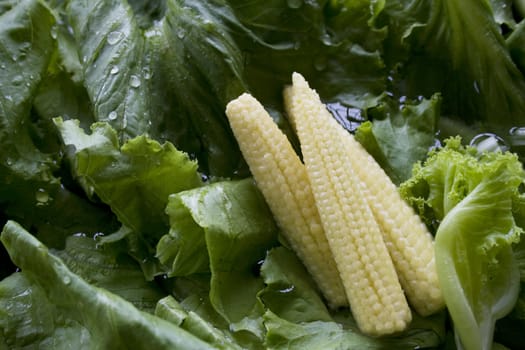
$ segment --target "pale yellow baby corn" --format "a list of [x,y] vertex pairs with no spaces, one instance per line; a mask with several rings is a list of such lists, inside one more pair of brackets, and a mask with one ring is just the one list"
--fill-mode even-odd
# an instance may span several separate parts
[[324,229],[342,279],[352,312],[360,329],[365,333],[373,335],[382,335],[404,330],[410,322],[412,315],[379,227],[363,194],[363,187],[345,152],[345,145],[337,135],[342,127],[334,120],[321,102],[319,97],[300,74],[293,73],[293,86],[285,96],[288,113],[292,114],[299,139],[306,169]]
[[[433,238],[422,221],[414,211],[401,197],[395,185],[377,162],[351,134],[342,128],[337,128],[337,133],[331,137],[340,138],[348,155],[348,159],[363,185],[363,193],[373,213],[376,220],[379,224],[402,286],[411,305],[421,316],[427,316],[443,308],[444,301],[439,284],[435,263]],[[285,101],[292,99],[293,90],[291,87],[287,87],[284,92]],[[293,113],[287,110],[292,126],[296,124]]]
[[382,230],[384,239],[395,266],[402,286],[411,305],[421,316],[427,316],[445,307],[445,305],[438,278],[435,262],[434,244],[433,239],[425,225],[414,211],[401,197],[396,186],[376,161],[351,134],[342,129],[341,138],[359,177],[366,189],[365,196]]
[[348,305],[348,301],[334,260],[324,233],[304,166],[295,152],[288,140],[259,102],[249,94],[244,94],[227,104],[226,113],[232,129],[253,176],[285,236],[316,282],[319,288],[331,306],[335,307]]

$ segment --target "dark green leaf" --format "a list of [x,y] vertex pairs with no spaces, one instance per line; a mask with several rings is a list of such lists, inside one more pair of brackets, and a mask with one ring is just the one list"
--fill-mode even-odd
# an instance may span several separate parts
[[92,286],[77,275],[71,272],[61,260],[49,252],[47,248],[16,223],[9,220],[2,232],[1,240],[15,263],[23,270],[22,275],[16,274],[0,283],[0,299],[3,305],[0,315],[1,339],[8,347],[28,347],[55,348],[55,344],[63,348],[102,348],[171,349],[175,348],[194,349],[211,349],[212,347],[180,328],[153,315],[139,311],[132,304],[105,290]]

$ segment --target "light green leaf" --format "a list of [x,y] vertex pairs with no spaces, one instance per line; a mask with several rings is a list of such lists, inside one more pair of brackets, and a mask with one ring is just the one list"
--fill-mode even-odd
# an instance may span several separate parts
[[332,319],[319,293],[315,284],[306,270],[298,258],[289,250],[283,247],[279,247],[271,250],[267,255],[261,268],[261,275],[263,276],[266,286],[258,295],[265,307],[280,317],[289,321],[296,323],[315,321],[331,321]]
[[128,240],[130,252],[142,265],[149,280],[157,273],[153,256],[153,250],[159,238],[169,230],[168,218],[164,212],[170,194],[200,186],[201,181],[196,162],[190,160],[186,154],[178,150],[169,142],[161,144],[145,136],[140,136],[129,140],[120,147],[116,132],[106,123],[96,123],[92,125],[92,134],[87,134],[78,125],[78,121],[71,120],[65,121],[59,118],[55,122],[62,136],[63,141],[71,150],[70,156],[73,168],[73,174],[89,196],[93,198],[94,194],[110,207],[121,223],[131,230],[131,234],[122,236]]
[[[263,286],[263,282],[257,275],[256,271],[258,262],[263,259],[268,249],[276,243],[276,228],[271,214],[264,200],[251,179],[238,181],[219,182],[192,190],[186,191],[170,196],[167,212],[170,217],[171,231],[161,239],[157,247],[157,255],[160,261],[168,266],[170,275],[174,276],[197,272],[193,263],[197,263],[199,272],[207,270],[211,271],[211,281],[210,300],[215,309],[229,322],[238,322],[250,315],[256,306],[256,295]],[[203,259],[209,259],[209,264]]]
[[515,154],[498,152],[478,154],[475,149],[462,147],[460,138],[448,140],[445,148],[433,153],[425,163],[415,169],[413,178],[401,185],[402,191],[409,200],[414,199],[418,201],[423,214],[438,224],[435,241],[437,271],[447,308],[453,320],[457,345],[465,349],[488,349],[492,346],[495,322],[510,312],[516,303],[520,287],[520,275],[517,262],[513,254],[512,245],[520,240],[523,229],[517,225],[514,216],[513,203],[518,197],[518,189],[525,179],[522,165]]

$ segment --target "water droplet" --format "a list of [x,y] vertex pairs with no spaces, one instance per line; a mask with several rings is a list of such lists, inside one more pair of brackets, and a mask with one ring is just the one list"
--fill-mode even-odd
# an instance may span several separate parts
[[1,69],[5,69],[6,67],[6,66],[3,62],[0,66]]
[[185,29],[181,28],[179,28],[176,33],[176,34],[179,39],[183,39],[185,37],[186,33]]
[[328,46],[332,46],[334,43],[330,34],[326,33],[325,33],[321,36],[321,40],[323,43],[324,44]]
[[509,134],[513,136],[525,136],[525,127],[514,127],[510,129]]
[[86,237],[86,234],[82,232],[78,232],[72,235],[75,237]]
[[504,152],[508,150],[509,148],[505,141],[497,135],[492,133],[481,133],[472,138],[470,145],[477,148],[478,153],[487,152],[494,152],[499,151]]
[[134,88],[138,88],[141,84],[139,77],[138,77],[135,75],[131,75],[130,78],[130,86]]
[[118,115],[117,116],[117,112],[115,111],[113,111],[109,113],[108,118],[110,120],[116,120]]
[[522,148],[525,144],[525,127],[514,127],[509,130],[509,140],[513,148],[518,147]]
[[110,74],[114,75],[118,73],[119,71],[119,70],[118,66],[113,66],[110,71]]
[[65,285],[69,285],[71,283],[71,279],[70,277],[66,275],[67,276],[63,276],[62,281]]
[[13,165],[13,160],[11,158],[7,158],[5,162],[7,166],[9,166]]
[[296,9],[300,8],[302,6],[303,2],[302,0],[287,0],[287,4],[289,8]]
[[15,75],[17,76],[13,77],[12,82],[13,85],[19,85],[24,81],[24,77],[21,75]]
[[145,80],[149,80],[151,77],[151,73],[149,67],[144,67],[143,70],[143,76]]
[[39,189],[38,189],[35,195],[35,198],[37,202],[37,205],[43,205],[47,204],[50,198],[48,193],[45,189],[41,188]]
[[124,36],[125,35],[121,32],[117,31],[113,31],[109,33],[107,37],[107,43],[110,45],[114,45],[121,41]]

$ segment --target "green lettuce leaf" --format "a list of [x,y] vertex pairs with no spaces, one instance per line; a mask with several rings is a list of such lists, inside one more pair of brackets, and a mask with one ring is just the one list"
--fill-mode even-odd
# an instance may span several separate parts
[[276,244],[276,226],[264,200],[251,179],[236,181],[218,182],[210,185],[172,195],[166,210],[170,218],[171,228],[168,235],[163,236],[157,245],[157,255],[160,261],[168,267],[168,275],[174,276],[207,271],[211,271],[210,298],[211,302],[216,311],[231,323],[240,322],[251,314],[257,308],[256,295],[263,287],[263,282],[256,273],[258,262],[264,258],[267,250]]
[[53,155],[42,152],[34,142],[31,124],[31,109],[32,97],[46,71],[54,49],[54,43],[49,31],[56,21],[46,6],[38,1],[5,2],[0,15],[0,85],[0,143],[2,150],[0,154],[0,205],[13,216],[23,217],[26,213],[24,207],[35,208],[35,195],[40,188],[47,192],[57,182],[52,173],[56,168],[56,159]]
[[155,269],[149,265],[154,264],[152,259],[158,239],[168,231],[168,218],[164,212],[170,194],[200,186],[201,181],[196,162],[190,160],[186,154],[178,150],[169,142],[161,144],[145,136],[140,136],[129,140],[120,147],[116,131],[106,123],[94,123],[88,135],[79,126],[76,120],[64,121],[58,117],[55,122],[61,134],[64,144],[69,147],[73,175],[92,199],[95,195],[110,207],[122,224],[129,229],[127,234],[120,231],[119,238],[127,238],[130,242],[130,253],[142,264],[149,279],[155,274]]
[[15,219],[32,228],[42,241],[51,246],[59,248],[63,247],[65,237],[80,231],[92,234],[104,228],[111,228],[114,223],[112,215],[102,208],[87,201],[64,181],[60,182],[61,164],[60,148],[55,127],[50,121],[41,119],[32,109],[43,86],[47,81],[48,68],[52,63],[57,48],[52,33],[56,25],[55,16],[42,1],[25,1],[4,1],[0,13],[0,129],[0,207],[5,218]]
[[294,323],[309,322],[318,320],[323,321],[331,321],[332,317],[329,313],[327,308],[320,295],[315,284],[306,270],[298,258],[289,250],[283,247],[278,247],[269,251],[261,267],[261,274],[265,282],[266,286],[258,295],[264,305],[275,314],[280,317]]
[[77,45],[86,89],[93,107],[96,120],[109,122],[117,131],[120,142],[146,133],[157,140],[170,140],[179,148],[197,157],[202,170],[213,175],[230,177],[240,166],[240,153],[229,128],[224,112],[225,104],[245,90],[242,74],[242,57],[225,24],[227,13],[218,5],[199,2],[167,0],[163,6],[153,7],[153,13],[138,1],[129,3],[115,0],[111,1],[69,1],[67,18],[72,28]]
[[0,302],[2,306],[0,314],[1,340],[7,347],[76,348],[127,348],[148,349],[152,347],[159,349],[183,348],[188,349],[212,349],[213,347],[180,328],[153,315],[140,311],[127,301],[103,289],[92,286],[77,275],[71,272],[61,260],[49,252],[47,248],[15,222],[9,220],[2,232],[0,238],[15,263],[23,270],[0,282]]
[[279,247],[270,250],[261,268],[261,273],[267,286],[258,295],[267,310],[263,317],[267,333],[265,343],[269,349],[331,349],[335,348],[350,349],[402,349],[433,348],[443,343],[445,335],[445,313],[440,313],[431,317],[423,318],[415,315],[409,329],[397,335],[378,338],[371,338],[361,333],[351,315],[349,309],[345,309],[329,312],[312,280],[296,256],[289,250],[283,247]]
[[440,95],[435,95],[430,99],[422,99],[418,101],[405,101],[400,103],[388,97],[382,100],[379,105],[368,110],[368,115],[371,120],[363,123],[356,130],[356,138],[378,162],[390,177],[394,183],[398,184],[408,179],[411,175],[412,166],[419,161],[424,160],[430,148],[435,145],[437,128],[440,111]]
[[444,342],[444,316],[440,314],[424,319],[416,317],[411,326],[407,331],[395,336],[376,338],[366,336],[360,333],[356,329],[346,328],[340,323],[323,321],[317,321],[296,323],[280,318],[268,310],[264,316],[264,324],[267,329],[266,344],[269,349],[371,349],[429,349],[436,348]]
[[445,148],[433,153],[424,164],[416,168],[413,177],[400,187],[408,199],[414,198],[420,209],[424,207],[427,211],[432,213],[432,219],[439,222],[435,238],[436,262],[439,278],[446,304],[453,321],[457,345],[467,349],[489,349],[492,345],[495,322],[510,312],[516,302],[520,286],[520,276],[517,262],[513,254],[512,245],[520,240],[522,228],[517,226],[513,211],[513,203],[519,196],[518,188],[525,178],[522,166],[515,154],[498,152],[478,154],[475,149],[462,147],[460,138],[448,140]]
[[403,66],[402,70],[406,78],[402,84],[404,93],[410,97],[421,95],[428,96],[438,91],[443,94],[443,113],[461,120],[480,131],[490,131],[506,136],[511,127],[520,126],[525,112],[525,79],[512,59],[494,13],[489,0],[469,0],[460,2],[453,0],[433,1],[428,17],[423,26],[411,31],[408,40],[411,44],[411,57]]
[[67,238],[65,248],[61,250],[52,250],[53,254],[61,259],[70,271],[82,278],[88,283],[96,287],[105,289],[119,296],[133,304],[138,309],[152,313],[155,309],[158,301],[165,296],[165,292],[155,283],[146,280],[139,264],[128,255],[124,245],[101,245],[97,243],[96,239],[82,234],[77,234]]
[[242,347],[238,345],[228,332],[216,328],[202,318],[196,313],[191,311],[187,312],[172,296],[167,296],[159,301],[155,313],[156,315],[186,330],[210,344],[217,349],[242,349]]
[[[263,345],[263,336],[261,335],[262,319],[258,320],[256,315],[250,319],[251,323],[242,320],[236,323],[230,323],[220,314],[216,310],[210,299],[210,287],[211,273],[206,274],[194,274],[190,276],[164,279],[167,290],[171,290],[173,295],[178,302],[177,310],[180,307],[184,312],[173,310],[171,305],[170,310],[157,310],[157,312],[161,312],[170,320],[175,321],[172,316],[182,319],[186,313],[191,318],[197,317],[210,324],[207,328],[211,326],[230,339],[232,339],[240,346],[245,349],[266,349]],[[168,313],[176,312],[177,315],[166,315],[163,311],[168,311]],[[204,335],[206,338],[210,330],[204,329]],[[210,332],[216,333],[215,329]],[[215,334],[211,336],[215,339]]]
[[514,31],[510,34],[506,40],[507,45],[511,56],[513,60],[522,73],[525,74],[525,22],[523,19],[517,26]]
[[380,54],[383,31],[373,31],[370,23],[376,15],[376,11],[369,1],[289,1],[285,0],[261,1],[252,1],[248,7],[243,0],[229,0],[228,2],[244,29],[235,37],[244,53],[246,62],[245,75],[250,90],[264,105],[280,109],[282,102],[281,94],[283,85],[290,84],[291,74],[295,71],[303,74],[326,102],[338,102],[347,106],[363,108],[375,104],[377,99],[385,91],[387,74]]
[[497,342],[505,346],[510,349],[519,349],[525,341],[525,334],[522,333],[525,326],[525,240],[522,239],[519,243],[513,246],[514,256],[517,262],[520,273],[520,281],[521,283],[519,297],[512,311],[505,317],[499,320],[496,324],[494,338]]

